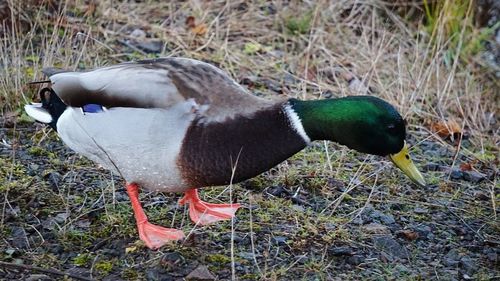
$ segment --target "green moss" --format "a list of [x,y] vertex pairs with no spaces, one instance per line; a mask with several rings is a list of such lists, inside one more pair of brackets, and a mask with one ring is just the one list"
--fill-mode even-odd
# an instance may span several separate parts
[[94,268],[101,274],[104,275],[108,275],[111,271],[113,268],[113,263],[110,261],[100,261],[96,263]]
[[213,254],[205,257],[205,260],[210,263],[219,264],[224,264],[229,263],[231,262],[231,258],[228,256],[221,254]]
[[84,254],[78,254],[73,260],[73,264],[76,266],[81,266],[79,267],[87,266],[89,265],[92,258],[90,254],[86,253],[82,253]]
[[126,268],[122,270],[121,277],[125,279],[126,280],[137,280],[139,279],[139,275],[137,271],[133,268]]
[[312,12],[308,12],[298,17],[296,15],[290,16],[287,17],[284,22],[287,32],[293,35],[303,34],[307,34],[309,31],[311,27],[312,16]]

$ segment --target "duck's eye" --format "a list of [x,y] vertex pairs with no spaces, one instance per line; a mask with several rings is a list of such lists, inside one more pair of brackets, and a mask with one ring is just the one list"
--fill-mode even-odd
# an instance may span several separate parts
[[42,104],[47,105],[50,103],[51,97],[51,90],[48,88],[43,88],[40,92],[39,94]]
[[397,127],[393,124],[389,124],[387,127],[387,129],[390,131],[392,131]]

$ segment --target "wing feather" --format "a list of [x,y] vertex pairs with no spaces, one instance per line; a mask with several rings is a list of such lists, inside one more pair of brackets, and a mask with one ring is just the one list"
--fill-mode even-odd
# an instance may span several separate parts
[[208,121],[219,121],[239,115],[247,115],[276,103],[252,95],[221,70],[214,66],[197,60],[182,58],[163,58],[126,63],[100,68],[86,72],[69,72],[51,68],[43,70],[51,80],[53,89],[66,104],[77,107],[92,103],[110,107],[161,108],[168,108],[180,102],[192,99],[204,110],[199,113]]

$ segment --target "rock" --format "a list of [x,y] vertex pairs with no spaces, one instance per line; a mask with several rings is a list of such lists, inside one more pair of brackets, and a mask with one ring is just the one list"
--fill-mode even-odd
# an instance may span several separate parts
[[274,236],[272,239],[273,242],[280,246],[282,246],[286,245],[287,238],[282,236]]
[[362,228],[365,233],[372,234],[388,234],[390,233],[389,229],[385,226],[377,223],[369,223],[371,224],[364,225]]
[[361,255],[352,255],[354,256],[350,256],[347,260],[347,264],[348,263],[352,265],[356,266],[364,262],[366,258]]
[[351,247],[347,246],[341,246],[339,247],[334,247],[329,249],[329,252],[334,256],[350,256],[354,253]]
[[386,225],[394,224],[395,222],[395,220],[393,216],[389,214],[390,215],[387,215],[380,211],[376,210],[374,210],[370,212],[370,210],[368,210],[367,213],[370,218],[379,220],[381,222]]
[[216,280],[216,277],[209,271],[207,267],[203,265],[199,265],[198,267],[188,274],[185,278],[186,280],[191,281],[189,280],[198,281],[209,281]]
[[487,193],[480,190],[475,190],[473,194],[476,199],[486,201],[491,199],[490,195]]
[[344,182],[333,178],[328,178],[327,183],[328,187],[334,188],[338,191],[343,192],[347,189],[345,189],[346,185]]
[[380,221],[386,225],[393,224],[395,223],[395,219],[394,219],[393,215],[386,215],[382,213],[380,217],[379,216]]
[[374,236],[372,240],[374,244],[375,248],[385,252],[393,257],[399,258],[402,259],[408,259],[409,255],[407,249],[390,236],[388,235],[376,235],[378,236]]
[[457,249],[451,249],[444,257],[443,263],[447,266],[456,266],[460,261],[460,255]]
[[160,53],[162,50],[163,45],[164,45],[162,41],[158,40],[139,40],[135,42],[133,42],[133,45],[147,53]]
[[58,188],[62,177],[61,176],[58,172],[53,172],[50,172],[44,176],[44,179],[48,181],[50,185],[54,190]]
[[52,280],[52,278],[44,274],[31,274],[25,279],[23,280],[30,281],[39,281]]
[[426,214],[428,213],[428,209],[419,207],[415,207],[413,211],[416,214]]
[[453,169],[455,170],[452,170],[450,174],[450,178],[455,180],[459,180],[463,178],[463,172],[457,169]]
[[465,271],[465,273],[469,275],[473,275],[477,270],[478,267],[476,263],[471,257],[467,256],[463,256],[460,260],[460,264],[461,268]]
[[70,215],[66,212],[62,213],[60,213],[55,216],[54,219],[57,223],[61,224],[65,223],[69,216]]
[[414,231],[418,233],[419,237],[420,237],[423,239],[431,239],[433,236],[431,227],[430,227],[426,225],[420,225],[413,227]]
[[464,171],[463,174],[463,178],[467,181],[474,183],[478,183],[486,179],[486,175],[473,170],[469,171]]
[[283,186],[279,185],[277,186],[272,186],[267,189],[267,193],[274,196],[279,197],[285,196],[290,194],[288,190],[286,190]]
[[145,38],[147,34],[146,33],[144,30],[140,29],[136,28],[138,29],[133,30],[130,34],[131,37],[138,38]]
[[12,227],[11,230],[11,245],[16,248],[22,249],[26,249],[28,247],[28,243],[26,233],[23,227]]
[[440,169],[440,165],[435,163],[430,163],[426,164],[423,168],[424,171],[439,171]]

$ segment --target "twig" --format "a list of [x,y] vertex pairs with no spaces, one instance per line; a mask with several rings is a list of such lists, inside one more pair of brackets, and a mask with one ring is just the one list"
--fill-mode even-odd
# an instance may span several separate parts
[[61,271],[54,269],[48,269],[30,265],[20,264],[11,263],[0,261],[0,266],[14,268],[20,268],[26,270],[33,271],[37,271],[45,273],[63,276],[65,276],[79,280],[93,281],[94,279],[81,276],[66,272]]

